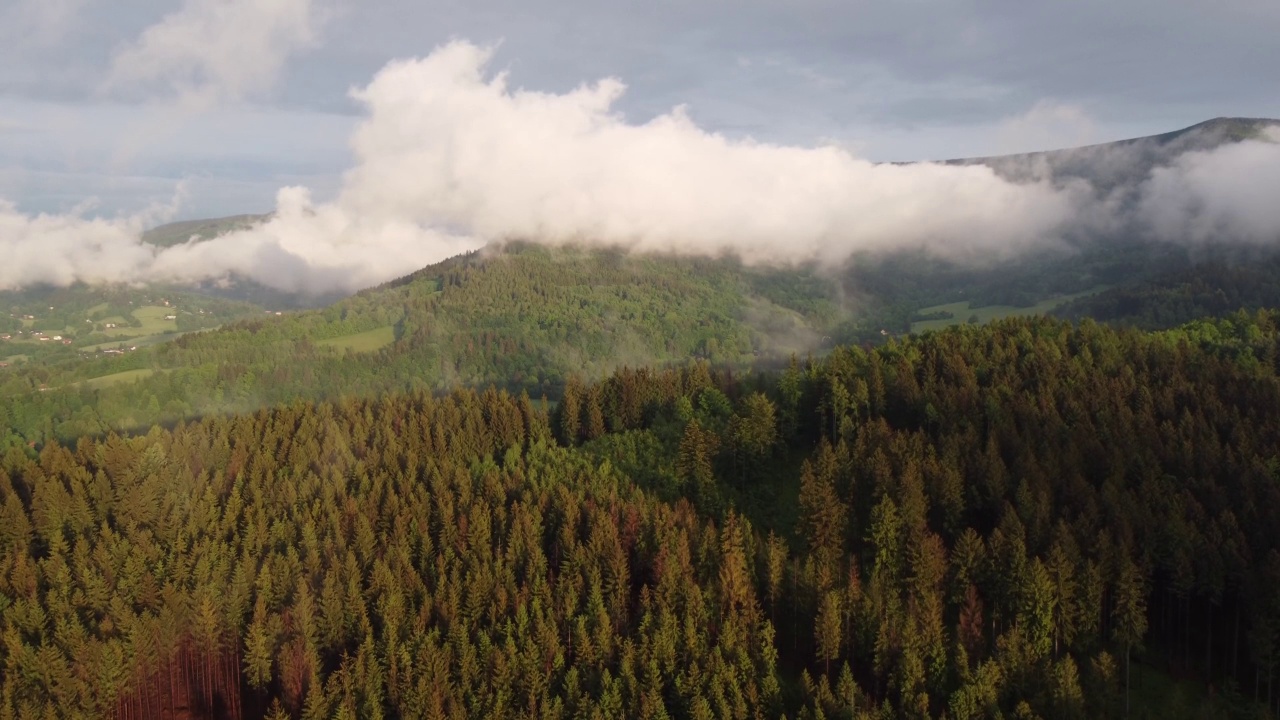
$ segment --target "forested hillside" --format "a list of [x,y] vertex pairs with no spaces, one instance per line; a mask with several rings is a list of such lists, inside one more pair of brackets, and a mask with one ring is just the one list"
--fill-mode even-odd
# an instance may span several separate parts
[[0,469],[0,717],[631,717],[1044,717],[1263,717],[1280,699],[1272,690],[1280,629],[1280,455],[1279,315],[1262,313],[1152,334],[1037,319],[958,328],[867,351],[848,347],[773,375],[717,371],[704,362],[663,370],[622,369],[601,382],[570,381],[556,410],[497,389],[302,403],[234,417],[214,417],[132,437],[115,435],[6,451]]
[[1079,299],[1059,309],[1055,314],[1074,320],[1090,317],[1101,321],[1147,329],[1164,329],[1187,323],[1199,318],[1224,316],[1238,310],[1280,306],[1280,257],[1270,256],[1237,258],[1227,261],[1209,261],[1158,274],[1151,279],[1114,288],[1090,297]]
[[233,323],[215,332],[188,335],[159,347],[69,364],[8,368],[0,374],[0,442],[28,442],[145,427],[215,413],[243,411],[290,401],[424,388],[437,390],[492,384],[537,396],[556,397],[569,374],[597,378],[622,365],[660,365],[695,358],[740,365],[779,360],[823,346],[839,315],[834,284],[805,269],[746,269],[734,261],[517,246],[447,261],[386,286],[369,290],[325,309]]

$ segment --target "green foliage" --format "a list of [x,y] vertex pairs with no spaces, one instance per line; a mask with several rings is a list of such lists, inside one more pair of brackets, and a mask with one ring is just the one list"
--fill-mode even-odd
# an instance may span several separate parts
[[[559,397],[569,375],[598,378],[621,366],[661,365],[694,357],[741,366],[819,346],[822,330],[835,319],[833,284],[805,271],[752,270],[729,260],[696,259],[513,245],[506,249],[450,260],[385,286],[365,291],[323,310],[243,320],[213,332],[184,335],[171,342],[119,355],[68,356],[58,363],[38,359],[0,373],[0,398],[15,407],[11,427],[29,440],[70,439],[108,429],[122,431],[212,414],[240,412],[292,401],[429,388],[444,391],[462,385],[497,384],[511,391]],[[608,420],[584,404],[578,417],[565,419],[584,440],[604,434]],[[711,395],[702,402],[703,421],[728,422],[727,406]],[[136,383],[81,382],[96,378],[140,378],[142,369],[168,371]],[[157,398],[158,413],[148,409],[151,396]],[[188,313],[178,309],[179,325]]]
[[[1188,695],[1196,713],[1221,716],[1264,714],[1280,651],[1280,470],[1280,330],[1275,312],[1256,312],[1153,334],[1038,318],[953,328],[872,349],[844,347],[773,374],[699,363],[562,376],[564,397],[551,414],[500,388],[439,394],[425,381],[415,390],[315,403],[295,398],[266,410],[184,421],[186,391],[212,379],[228,410],[294,392],[304,376],[371,393],[411,364],[416,338],[434,337],[415,312],[382,304],[383,293],[431,306],[437,320],[462,307],[445,303],[462,274],[498,273],[509,287],[521,276],[521,252],[502,260],[441,266],[435,280],[411,279],[320,314],[232,328],[258,341],[218,348],[195,335],[151,356],[207,359],[126,385],[33,393],[34,401],[2,405],[9,441],[0,464],[0,700],[15,716],[145,714],[181,695],[190,676],[220,681],[213,693],[247,713],[318,717],[869,717],[1113,717],[1154,702],[1141,685],[1157,669],[1227,691]],[[398,327],[396,343],[375,353],[378,376],[341,384],[352,358],[316,347],[315,334],[338,338],[388,325]],[[124,437],[106,420],[122,413],[173,415],[173,426]],[[624,271],[605,255],[572,256],[607,277]],[[95,436],[27,445],[84,424]],[[534,269],[560,256],[532,250]],[[275,367],[286,348],[298,351],[296,363]]]
[[1168,271],[1143,281],[1123,285],[1093,296],[1079,299],[1056,310],[1054,314],[1071,319],[1090,317],[1100,321],[1149,329],[1166,329],[1208,317],[1222,317],[1238,311],[1280,306],[1280,256],[1258,258],[1237,258],[1204,262]]

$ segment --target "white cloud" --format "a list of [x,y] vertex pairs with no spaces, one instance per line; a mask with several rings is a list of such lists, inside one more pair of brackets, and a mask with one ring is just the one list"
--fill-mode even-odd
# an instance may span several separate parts
[[1047,150],[1078,147],[1097,142],[1097,130],[1095,122],[1084,109],[1076,105],[1048,100],[1040,100],[1025,113],[1007,118],[998,125],[999,151],[1003,154],[1033,152]]
[[83,216],[88,207],[64,215],[42,214],[31,216],[20,213],[8,202],[0,200],[0,256],[5,259],[0,265],[0,290],[10,290],[38,284],[65,286],[79,281],[92,283],[136,280],[144,276],[152,260],[153,251],[139,242],[138,237],[144,228],[171,215],[172,208],[156,207],[130,217],[118,219],[90,219]]
[[[332,202],[316,202],[304,187],[279,190],[275,217],[258,227],[203,242],[154,251],[138,241],[139,220],[102,221],[17,214],[10,205],[0,208],[0,254],[6,261],[0,288],[35,282],[193,280],[242,275],[279,289],[304,292],[351,291],[402,275],[460,252],[505,239],[623,245],[642,251],[697,253],[735,252],[749,262],[842,261],[855,252],[918,248],[946,257],[981,262],[1054,242],[1063,231],[1105,212],[1078,183],[1058,190],[1047,182],[1009,182],[984,166],[876,165],[837,147],[797,147],[730,139],[699,127],[679,108],[641,124],[630,123],[614,108],[625,86],[611,78],[558,94],[511,88],[505,75],[487,72],[490,50],[456,41],[422,59],[392,62],[353,95],[367,110],[351,141],[354,162]],[[1201,225],[1259,240],[1280,223],[1264,189],[1278,186],[1276,146],[1251,141],[1192,156],[1148,179],[1142,215],[1157,225]],[[1214,189],[1227,181],[1239,187],[1231,193]]]
[[125,95],[160,90],[175,92],[185,102],[203,107],[222,100],[234,100],[261,93],[273,87],[288,56],[315,44],[318,20],[313,0],[186,0],[182,8],[144,30],[135,42],[120,47],[114,55],[104,90]]
[[1190,152],[1179,157],[1173,165],[1156,169],[1141,188],[1139,214],[1158,238],[1200,243],[1225,240],[1234,240],[1257,244],[1275,244],[1280,242],[1280,206],[1276,189],[1280,187],[1280,128],[1272,128],[1263,139],[1226,145],[1211,151]]
[[980,252],[1005,252],[1050,238],[1071,212],[1069,199],[1045,185],[1012,185],[985,168],[875,165],[834,147],[801,148],[732,140],[696,127],[680,108],[640,125],[629,124],[611,109],[625,88],[612,78],[559,95],[510,89],[504,75],[485,77],[489,51],[466,43],[452,43],[422,60],[392,63],[356,96],[369,107],[369,118],[357,131],[353,145],[359,160],[338,203],[361,216],[404,217],[419,223],[461,228],[479,237],[622,243],[639,249],[709,252],[731,250],[755,260],[842,259],[854,250],[920,245],[954,256]]

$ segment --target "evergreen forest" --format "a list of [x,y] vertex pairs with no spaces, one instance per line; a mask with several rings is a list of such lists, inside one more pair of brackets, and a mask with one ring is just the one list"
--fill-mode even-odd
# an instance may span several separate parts
[[[539,383],[468,383],[444,393],[432,382],[361,386],[324,397],[270,398],[266,408],[187,415],[179,406],[161,425],[33,435],[11,415],[0,476],[0,718],[952,718],[1273,717],[1280,706],[1275,683],[1280,641],[1280,313],[1258,310],[1154,332],[1046,318],[1010,319],[891,340],[875,348],[847,345],[768,367],[747,368],[716,353],[753,354],[752,333],[719,335],[652,308],[617,284],[615,308],[704,351],[702,358],[567,368],[548,399]],[[351,324],[399,321],[396,343],[473,341],[472,358],[500,364],[533,335],[352,315]],[[593,333],[584,313],[537,332],[560,333],[590,358]],[[443,303],[454,276],[447,273],[412,302]],[[195,334],[168,346],[174,354],[211,352]],[[772,303],[801,315],[821,313],[775,294]],[[397,368],[394,346],[371,357]],[[311,371],[305,357],[278,379]],[[580,291],[561,286],[542,289],[553,298]]]

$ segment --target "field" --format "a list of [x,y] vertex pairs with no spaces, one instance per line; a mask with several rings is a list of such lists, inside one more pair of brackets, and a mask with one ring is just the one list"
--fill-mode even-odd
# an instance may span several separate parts
[[161,334],[175,331],[177,326],[175,320],[165,320],[166,315],[177,314],[173,308],[158,306],[143,306],[133,311],[133,315],[141,323],[141,327],[131,327],[125,324],[125,320],[119,317],[105,318],[102,322],[116,322],[122,326],[107,330],[103,333],[110,337],[118,337],[152,335]]
[[78,348],[82,352],[90,353],[103,350],[120,348],[122,346],[143,348],[177,339],[186,335],[217,330],[220,326],[182,332],[168,330],[161,333],[151,335],[127,337],[122,337],[105,342]]
[[395,339],[393,326],[388,325],[357,334],[342,336],[319,341],[315,344],[319,346],[330,347],[340,350],[348,350],[354,352],[371,352],[391,344]]
[[119,327],[104,330],[100,334],[111,340],[78,349],[87,352],[94,352],[99,350],[116,348],[121,345],[136,346],[152,345],[178,336],[176,320],[165,320],[166,315],[174,315],[177,311],[172,308],[160,306],[142,306],[132,312],[140,323],[141,327],[132,327],[126,324],[126,320],[118,316],[104,318],[99,322],[108,323],[117,323]]
[[152,376],[156,371],[152,369],[135,369],[98,377],[83,381],[83,384],[93,389],[99,389],[120,383],[130,382]]
[[1082,292],[1045,299],[1035,305],[1027,307],[1018,307],[1003,305],[994,305],[976,308],[971,308],[968,300],[922,308],[917,313],[928,314],[938,312],[950,312],[953,318],[912,322],[911,333],[919,333],[931,330],[938,330],[949,326],[967,323],[971,316],[977,316],[978,323],[982,324],[1007,317],[1037,315],[1046,314],[1059,306],[1077,298],[1095,294],[1106,290],[1108,286],[1099,286]]

